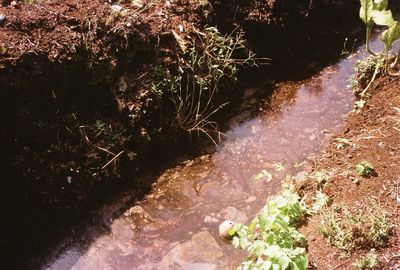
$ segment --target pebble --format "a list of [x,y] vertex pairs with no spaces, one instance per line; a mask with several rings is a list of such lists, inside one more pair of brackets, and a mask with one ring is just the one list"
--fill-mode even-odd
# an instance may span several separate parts
[[254,196],[252,196],[248,197],[245,201],[246,203],[250,203],[255,201],[258,199]]
[[229,206],[221,212],[222,216],[227,220],[233,220],[236,222],[242,223],[246,223],[248,220],[248,219],[247,215],[243,212],[235,208],[236,207]]
[[214,223],[218,222],[218,219],[214,217],[210,216],[206,215],[208,216],[205,216],[204,221],[206,223]]

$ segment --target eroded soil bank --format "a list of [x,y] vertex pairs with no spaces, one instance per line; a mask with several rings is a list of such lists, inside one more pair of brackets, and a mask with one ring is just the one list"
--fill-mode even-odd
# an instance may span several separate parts
[[[358,26],[356,1],[251,1],[208,2],[188,1],[166,1],[120,3],[117,7],[102,1],[43,1],[30,5],[20,2],[15,2],[0,8],[2,16],[0,23],[0,101],[1,193],[2,221],[0,231],[0,247],[5,266],[10,262],[12,267],[30,257],[75,220],[97,206],[111,193],[126,185],[135,185],[135,201],[150,190],[152,182],[136,182],[131,180],[141,172],[156,169],[176,155],[189,151],[196,139],[179,128],[169,102],[159,101],[150,89],[153,82],[157,81],[156,70],[158,66],[166,67],[173,72],[178,72],[181,47],[173,31],[189,37],[195,29],[203,29],[205,25],[213,25],[228,33],[235,27],[243,29],[248,45],[258,56],[271,58],[269,65],[241,72],[241,82],[248,82],[261,74],[266,79],[283,79],[311,72],[320,66],[337,57],[346,37],[351,37]],[[231,101],[231,106],[221,110],[221,119],[228,119],[234,112],[241,95],[240,84],[234,86],[235,91],[223,91],[222,101]],[[266,96],[269,91],[262,91],[261,96]]]
[[[342,131],[335,136],[335,138],[346,138],[350,143],[348,147],[340,148],[337,142],[332,141],[328,149],[313,161],[313,170],[326,173],[329,177],[326,186],[320,190],[328,195],[334,200],[329,212],[339,206],[355,213],[362,211],[378,216],[383,212],[387,214],[387,218],[391,227],[388,241],[376,249],[377,258],[381,262],[374,269],[400,269],[400,194],[399,183],[400,163],[399,142],[400,136],[399,117],[400,100],[399,96],[400,82],[398,77],[385,77],[375,82],[373,87],[369,92],[372,97],[368,99],[365,107],[359,112],[350,114]],[[348,243],[339,244],[337,248],[329,245],[319,232],[323,215],[313,216],[302,230],[308,241],[310,258],[316,269],[354,269],[353,263],[369,253],[374,244],[357,237],[357,230],[368,230],[375,226],[382,226],[382,224],[362,224],[361,228],[355,227],[353,233],[356,235],[352,243],[356,248],[346,252],[340,249]],[[370,177],[362,177],[355,172],[356,164],[362,161],[369,161],[374,166],[376,173]],[[306,187],[305,194],[309,194]]]

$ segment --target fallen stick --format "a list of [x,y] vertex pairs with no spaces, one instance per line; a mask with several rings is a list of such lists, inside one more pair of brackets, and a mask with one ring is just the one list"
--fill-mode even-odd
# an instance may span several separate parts
[[121,151],[116,155],[108,162],[101,168],[102,170],[108,166],[110,164],[116,159],[123,153],[125,152],[123,151]]

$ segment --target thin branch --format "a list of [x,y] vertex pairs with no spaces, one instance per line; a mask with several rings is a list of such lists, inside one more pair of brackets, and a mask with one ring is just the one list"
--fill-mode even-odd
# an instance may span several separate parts
[[103,170],[104,169],[115,160],[123,153],[125,152],[123,151],[121,151],[116,155],[108,162],[101,168]]

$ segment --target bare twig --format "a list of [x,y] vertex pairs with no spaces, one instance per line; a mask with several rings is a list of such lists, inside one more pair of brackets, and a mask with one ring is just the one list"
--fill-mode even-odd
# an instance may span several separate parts
[[116,155],[116,154],[112,152],[105,148],[98,146],[96,146],[98,149],[108,153],[114,156]]
[[125,152],[123,151],[121,151],[116,155],[109,161],[101,168],[103,170],[104,169],[115,160],[123,153]]
[[374,71],[373,75],[370,81],[366,87],[360,94],[361,97],[363,97],[367,91],[371,86],[374,81],[375,81],[376,77],[379,73],[379,71],[381,67],[379,64],[377,64]]

